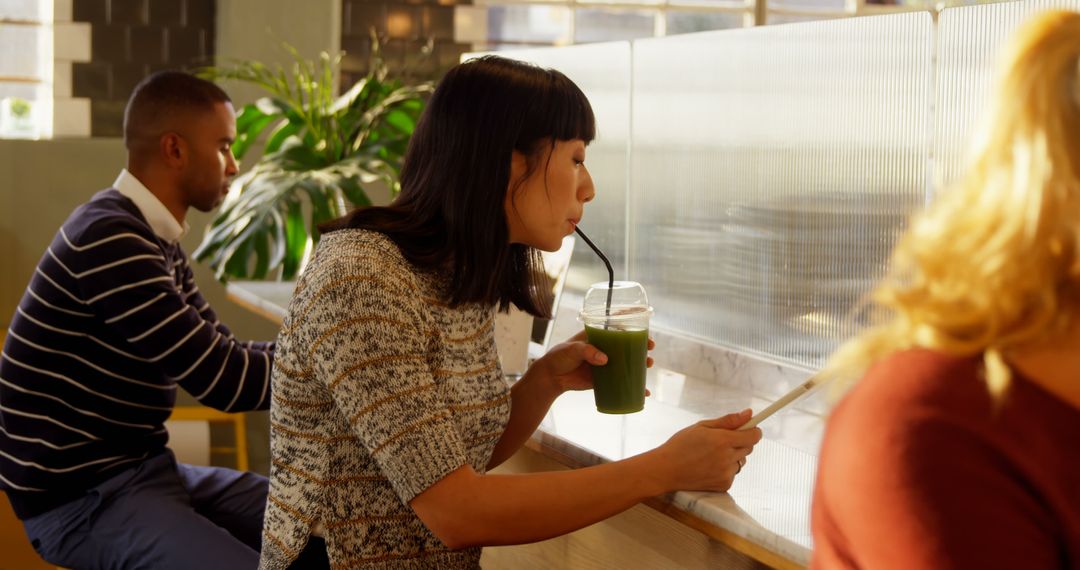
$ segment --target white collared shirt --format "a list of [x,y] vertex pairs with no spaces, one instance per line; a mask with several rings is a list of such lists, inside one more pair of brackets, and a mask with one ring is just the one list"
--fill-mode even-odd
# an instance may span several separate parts
[[171,243],[176,243],[188,232],[189,226],[185,220],[182,226],[160,200],[140,181],[126,169],[123,169],[113,185],[120,193],[131,200],[140,211],[156,235]]

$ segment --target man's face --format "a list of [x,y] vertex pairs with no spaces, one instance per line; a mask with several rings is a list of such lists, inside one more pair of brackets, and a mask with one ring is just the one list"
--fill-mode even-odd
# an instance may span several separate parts
[[213,112],[201,113],[185,128],[183,137],[187,144],[188,156],[181,179],[181,190],[188,207],[193,207],[202,212],[209,212],[218,206],[227,194],[230,181],[238,170],[231,148],[236,136],[236,116],[231,103],[223,102],[214,104]]

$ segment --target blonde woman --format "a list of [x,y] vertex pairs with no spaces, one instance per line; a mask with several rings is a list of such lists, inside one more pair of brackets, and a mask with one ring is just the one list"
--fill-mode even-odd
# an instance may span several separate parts
[[1008,49],[990,126],[967,174],[914,221],[893,254],[891,272],[872,295],[885,320],[842,347],[824,372],[841,383],[861,377],[830,417],[822,451],[813,511],[814,568],[1080,568],[1080,78],[1080,13],[1048,12],[1024,25]]

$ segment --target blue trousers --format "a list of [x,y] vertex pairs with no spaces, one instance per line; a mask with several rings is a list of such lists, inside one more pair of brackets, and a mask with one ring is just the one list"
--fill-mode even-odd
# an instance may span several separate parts
[[24,521],[24,527],[35,549],[49,563],[73,569],[143,569],[170,570],[256,569],[258,565],[264,511],[268,492],[268,480],[260,475],[220,468],[192,466],[178,463],[170,450],[111,478],[76,500]]

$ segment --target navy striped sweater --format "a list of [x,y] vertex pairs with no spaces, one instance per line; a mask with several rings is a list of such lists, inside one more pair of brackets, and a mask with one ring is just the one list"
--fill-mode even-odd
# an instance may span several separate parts
[[273,343],[241,343],[222,325],[196,287],[188,260],[178,244],[158,238],[134,203],[116,190],[101,191],[68,218],[41,259],[12,320],[0,359],[0,489],[6,492],[17,515],[24,520],[74,499],[108,478],[164,451],[168,436],[163,424],[174,406],[178,384],[206,405],[225,411],[268,409],[270,400],[269,377],[273,352]]

